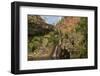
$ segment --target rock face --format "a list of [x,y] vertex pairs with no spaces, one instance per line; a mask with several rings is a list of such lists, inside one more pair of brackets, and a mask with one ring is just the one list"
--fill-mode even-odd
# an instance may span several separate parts
[[34,16],[29,15],[28,18],[28,34],[29,36],[37,34],[36,35],[40,34],[38,35],[42,35],[49,32],[49,31],[54,30],[51,28],[53,28],[52,24],[51,27],[49,23],[48,25],[41,17],[36,15]]
[[33,15],[29,15],[28,18],[28,53],[29,51],[28,57],[29,55],[28,60],[35,60],[52,59],[68,59],[83,58],[87,58],[87,19],[85,16],[84,18],[80,17],[70,16],[66,16],[59,20],[59,22],[55,25],[47,24],[44,19],[41,18],[41,16],[34,15],[33,17]]
[[57,28],[61,30],[63,33],[70,32],[75,30],[75,28],[80,21],[80,17],[75,17],[71,16],[73,17],[69,16],[71,17],[65,17],[60,21],[61,22],[57,24]]

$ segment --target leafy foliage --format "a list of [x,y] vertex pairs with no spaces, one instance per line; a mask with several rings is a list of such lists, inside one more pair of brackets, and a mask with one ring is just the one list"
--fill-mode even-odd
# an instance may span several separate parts
[[[42,57],[40,56],[47,58],[52,59],[53,55],[59,56],[55,59],[64,58],[68,59],[67,58],[67,57],[71,59],[72,58],[86,58],[88,57],[87,53],[88,55],[87,48],[87,40],[88,30],[87,28],[88,24],[87,17],[64,17],[60,20],[59,21],[56,25],[52,26],[54,25],[46,24],[46,22],[39,16],[28,16],[28,54],[33,53],[33,58],[37,57],[39,57],[35,59],[38,59]],[[45,55],[44,53],[45,50]]]

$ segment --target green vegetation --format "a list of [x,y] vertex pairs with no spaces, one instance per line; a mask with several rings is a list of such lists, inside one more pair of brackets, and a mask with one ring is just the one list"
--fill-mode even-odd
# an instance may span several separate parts
[[82,58],[87,57],[88,51],[87,53],[87,48],[88,42],[87,44],[88,38],[88,27],[87,29],[88,25],[87,22],[88,24],[88,22],[86,17],[82,17],[79,25],[77,26],[76,31],[81,33],[83,37],[83,38],[80,44],[80,56],[81,58],[84,57]]
[[65,59],[82,58],[86,58],[88,57],[87,42],[88,28],[87,30],[88,24],[87,26],[88,20],[87,22],[87,17],[63,17],[56,25],[52,25],[48,24],[39,16],[30,16],[29,14],[28,19],[28,60],[34,60],[51,59]]

